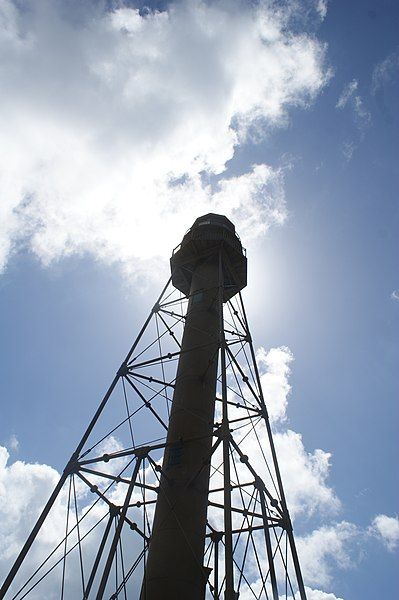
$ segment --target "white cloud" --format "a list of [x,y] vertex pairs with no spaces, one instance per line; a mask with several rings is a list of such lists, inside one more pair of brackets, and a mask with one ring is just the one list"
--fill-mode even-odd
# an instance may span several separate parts
[[358,81],[353,78],[344,88],[336,104],[337,109],[342,110],[347,107],[352,111],[354,123],[357,131],[354,136],[357,139],[346,139],[342,145],[342,153],[346,161],[350,161],[359,144],[364,138],[367,130],[371,124],[371,114],[367,109],[361,96],[357,93],[358,89]]
[[324,20],[327,14],[328,6],[328,0],[316,0],[316,9],[321,19]]
[[346,85],[343,90],[336,104],[336,108],[341,109],[345,108],[349,104],[353,111],[358,128],[362,130],[370,126],[371,118],[370,112],[366,108],[360,95],[356,93],[358,89],[358,81],[354,79]]
[[[307,595],[307,600],[344,600],[341,598],[336,597],[333,593],[327,593],[323,591],[317,589],[313,589],[306,586],[305,585],[306,597]],[[286,596],[282,597],[280,597],[280,600],[285,600]],[[288,599],[289,600],[293,600],[291,595]]]
[[347,569],[353,566],[356,562],[353,557],[353,545],[359,535],[359,530],[354,524],[343,521],[334,525],[321,527],[313,531],[307,536],[297,538],[297,545],[301,563],[304,579],[309,585],[325,586],[329,586],[333,580],[333,573],[335,568]]
[[[258,348],[256,355],[265,402],[274,431],[274,440],[290,513],[293,519],[304,518],[308,523],[313,515],[320,514],[324,516],[335,515],[340,509],[340,502],[334,491],[328,484],[331,454],[319,448],[310,453],[305,447],[301,435],[284,426],[287,419],[287,406],[291,387],[289,383],[290,366],[294,359],[293,355],[289,348],[284,346],[266,350],[262,347]],[[245,452],[248,456],[269,489],[273,492],[274,484],[269,475],[263,456],[272,464],[272,459],[265,444],[260,449],[259,440],[267,440],[267,432],[264,423],[257,423],[257,434],[238,429],[237,442],[241,439],[241,435],[245,436]],[[245,479],[246,466],[237,466]],[[232,413],[232,418],[241,416],[239,409],[236,414]]]
[[221,211],[232,217],[244,234],[244,243],[273,225],[282,223],[286,215],[281,172],[260,164],[237,178],[227,174],[216,186],[209,177],[223,173],[236,148],[250,138],[286,123],[289,106],[308,106],[323,86],[328,76],[323,67],[325,47],[307,34],[290,32],[291,7],[285,11],[265,2],[256,7],[227,3],[180,2],[164,11],[140,15],[136,9],[124,7],[105,13],[101,3],[86,3],[70,15],[61,1],[30,0],[22,9],[19,3],[3,0],[0,10],[0,67],[2,75],[2,103],[0,113],[2,144],[0,263],[4,268],[10,255],[24,245],[45,264],[68,255],[87,253],[106,262],[119,261],[134,274],[161,255],[168,254],[195,217],[210,210]]
[[[8,464],[9,454],[6,448],[0,446],[0,573],[7,574],[27,538],[42,509],[60,478],[60,474],[50,466],[43,464],[31,464],[20,461]],[[68,498],[68,486],[64,486],[57,498],[48,516],[22,566],[16,580],[20,586],[59,543],[65,532]],[[80,525],[81,539],[103,516],[108,514],[108,508],[100,503],[93,505],[95,497],[89,491],[86,485],[77,478],[76,483],[76,492],[78,507],[78,519],[87,513]],[[28,596],[34,600],[48,599],[53,600],[59,599],[60,571],[56,569]],[[72,553],[69,558],[69,564],[66,575],[68,579],[68,592],[71,597],[79,597],[81,593],[81,585],[77,557]],[[97,550],[101,537],[100,529],[95,529],[86,539],[84,545],[84,558],[86,566],[91,564]],[[117,484],[109,496],[110,501],[119,504],[126,491],[122,484]],[[98,450],[111,452],[120,448],[116,439],[111,437]],[[63,546],[53,556],[40,573],[41,575],[62,556]],[[69,513],[69,531],[73,530],[76,520],[73,503],[71,502]],[[70,533],[69,550],[77,541],[76,530]],[[92,477],[92,482],[100,487],[104,487],[104,479]],[[129,536],[126,542],[131,551],[135,541],[135,536]]]
[[392,300],[394,300],[399,301],[399,290],[394,290],[391,294],[391,296],[390,296]]
[[27,464],[21,461],[17,461],[8,466],[9,455],[6,448],[0,446],[0,556],[1,572],[7,572],[4,567],[20,548],[27,537],[33,524],[37,518],[42,507],[50,495],[59,478],[58,474],[51,466],[36,464]]
[[337,108],[341,109],[345,107],[349,100],[354,94],[356,91],[358,87],[358,80],[354,79],[346,85],[343,90],[337,102],[336,107]]
[[307,597],[307,600],[344,600],[341,598],[339,598],[332,593],[327,593],[317,589],[312,589],[308,587],[305,588],[305,589]]
[[379,514],[374,519],[370,528],[370,532],[381,540],[387,549],[391,551],[395,550],[399,544],[399,517],[390,517],[383,514]]
[[334,492],[327,484],[327,479],[329,474],[331,454],[321,449],[317,449],[312,453],[307,452],[304,446],[301,435],[291,430],[275,433],[274,438],[290,512],[293,518],[301,516],[308,519],[317,513],[326,514],[336,514],[340,508],[340,502]]
[[14,433],[10,437],[9,442],[9,446],[12,451],[17,452],[18,452],[20,444],[19,445],[19,441]]
[[374,67],[372,78],[372,93],[375,94],[380,90],[393,81],[397,81],[399,72],[399,49],[397,49]]
[[357,146],[353,140],[345,140],[342,146],[342,152],[345,159],[345,160],[349,162],[352,158]]
[[[308,518],[318,512],[325,514],[336,514],[340,508],[340,502],[334,492],[327,484],[330,466],[331,453],[318,449],[311,453],[307,452],[304,446],[301,435],[289,429],[275,431],[274,438],[291,515],[294,519],[300,515]],[[294,359],[293,355],[288,347],[271,348],[268,352],[261,346],[256,353],[256,357],[260,373],[263,392],[271,423],[276,427],[283,424],[287,418],[287,411],[288,399],[291,389],[289,382],[290,366]],[[260,458],[254,464],[262,464]],[[264,437],[261,431],[260,438]],[[258,447],[254,442],[254,448]]]
[[371,115],[369,111],[365,108],[364,103],[362,99],[359,95],[355,95],[353,99],[353,105],[355,114],[360,127],[364,128],[370,125],[371,121]]
[[260,372],[262,388],[270,419],[272,423],[286,420],[286,411],[288,400],[288,396],[291,389],[288,379],[291,371],[289,365],[295,359],[288,347],[271,348],[267,353],[262,346],[257,351],[256,356],[258,367]]

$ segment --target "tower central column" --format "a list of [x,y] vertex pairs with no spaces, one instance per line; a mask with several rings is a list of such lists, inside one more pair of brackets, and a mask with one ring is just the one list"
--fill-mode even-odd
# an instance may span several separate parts
[[167,436],[167,446],[164,459],[142,594],[142,599],[149,600],[187,598],[198,600],[204,599],[206,580],[203,563],[212,440],[218,358],[220,310],[217,257],[212,257],[197,266],[192,278],[189,300]]
[[140,600],[204,600],[208,573],[203,563],[206,527],[217,376],[222,304],[246,285],[246,259],[233,225],[226,217],[211,214],[196,220],[173,255],[171,261],[173,284],[189,298],[173,398],[154,520]]

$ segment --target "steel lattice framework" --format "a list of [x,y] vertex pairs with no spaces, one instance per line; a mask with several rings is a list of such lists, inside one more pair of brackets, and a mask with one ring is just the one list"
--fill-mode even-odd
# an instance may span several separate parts
[[[189,298],[174,288],[170,279],[159,297],[105,395],[1,589],[0,597],[16,600],[40,598],[76,599],[81,598],[119,598],[124,600],[138,598],[146,575],[146,560],[151,539],[154,510],[163,477],[168,477],[162,466],[176,374],[176,366],[182,352],[181,341]],[[241,293],[221,304],[222,324],[219,338],[216,404],[210,455],[203,462],[210,470],[206,539],[202,566],[206,599],[238,598],[243,599],[306,599],[290,518],[287,507],[254,349]],[[179,446],[174,445],[174,457],[179,458]],[[189,486],[199,476],[194,471]]]

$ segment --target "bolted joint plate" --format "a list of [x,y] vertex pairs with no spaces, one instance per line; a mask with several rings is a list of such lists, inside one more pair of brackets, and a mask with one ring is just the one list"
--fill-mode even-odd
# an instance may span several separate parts
[[247,285],[247,259],[240,240],[235,231],[235,227],[231,221],[222,215],[210,213],[196,219],[193,225],[185,235],[181,243],[174,251],[170,260],[172,275],[172,282],[175,287],[188,297],[193,273],[201,261],[217,259],[222,249],[222,257],[224,286],[223,299],[225,303]]

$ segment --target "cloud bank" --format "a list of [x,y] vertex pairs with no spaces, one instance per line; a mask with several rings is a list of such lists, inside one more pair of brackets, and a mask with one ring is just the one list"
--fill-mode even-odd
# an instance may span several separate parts
[[254,7],[236,3],[182,1],[162,11],[140,11],[121,5],[114,10],[105,11],[102,3],[64,3],[59,0],[29,0],[25,4],[4,0],[0,7],[0,74],[2,93],[0,116],[2,161],[0,177],[0,265],[3,270],[12,254],[25,247],[46,265],[65,256],[88,254],[107,263],[118,261],[131,273],[137,273],[160,255],[167,255],[196,216],[210,210],[223,212],[234,219],[246,242],[286,219],[282,171],[264,164],[245,167],[239,172],[225,171],[237,148],[287,123],[289,107],[310,105],[329,77],[324,67],[325,47],[312,36],[289,29],[296,10],[288,3],[285,8],[266,2]]

